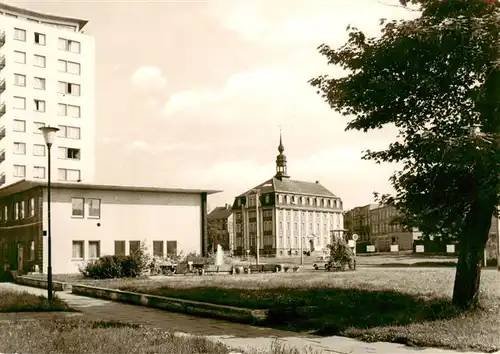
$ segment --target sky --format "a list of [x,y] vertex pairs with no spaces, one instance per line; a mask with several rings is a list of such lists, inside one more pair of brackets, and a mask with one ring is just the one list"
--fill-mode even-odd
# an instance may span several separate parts
[[397,167],[361,160],[363,150],[385,148],[395,137],[395,131],[389,128],[369,133],[343,131],[351,117],[343,117],[331,109],[306,81],[318,75],[339,73],[317,51],[318,45],[325,43],[337,48],[347,40],[346,27],[350,24],[364,30],[370,35],[379,35],[379,18],[395,19],[410,18],[416,14],[397,6],[398,0],[304,0],[114,1],[33,0],[28,2],[12,0],[5,2],[39,11],[89,20],[84,33],[96,37],[96,64],[97,150],[96,183],[172,187],[218,189],[224,192],[209,197],[209,207],[232,203],[235,196],[272,177],[275,173],[275,163],[281,128],[290,178],[312,182],[318,181],[342,199],[346,209],[373,202],[373,192],[392,192],[388,179]]

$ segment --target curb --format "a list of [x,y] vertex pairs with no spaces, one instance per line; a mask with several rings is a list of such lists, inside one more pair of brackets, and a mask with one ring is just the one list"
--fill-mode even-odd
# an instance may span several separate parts
[[[37,288],[48,289],[48,281],[43,279],[35,278],[24,276],[20,276],[14,275],[14,281],[16,284],[28,286]],[[73,284],[56,281],[52,282],[53,287],[53,291],[71,291],[72,285]]]
[[72,286],[72,294],[102,299],[161,309],[174,312],[178,312],[207,317],[215,317],[236,322],[256,324],[262,324],[268,321],[269,317],[270,311],[266,309],[259,309],[259,310],[235,307],[174,298],[164,297],[124,291],[112,289],[93,287],[84,285],[75,285]]

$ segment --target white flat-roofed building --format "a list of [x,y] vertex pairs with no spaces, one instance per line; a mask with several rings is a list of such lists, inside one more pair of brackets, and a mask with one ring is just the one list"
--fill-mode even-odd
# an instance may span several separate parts
[[82,29],[88,21],[45,14],[0,3],[0,186],[10,184],[23,179],[47,180],[47,149],[39,128],[45,125],[59,127],[58,137],[52,149],[52,178],[57,181],[93,183],[95,174],[95,45],[93,37],[83,34]]
[[[207,196],[219,192],[214,190],[104,185],[56,182],[51,185],[51,218],[52,264],[54,274],[65,274],[78,273],[80,267],[90,260],[106,255],[129,255],[131,251],[138,248],[141,242],[145,242],[150,255],[159,258],[191,253],[201,254],[205,252],[207,239]],[[45,182],[29,180],[22,180],[0,189],[0,258],[3,267],[24,272],[31,272],[37,269],[46,273],[48,260],[47,227],[47,186]]]

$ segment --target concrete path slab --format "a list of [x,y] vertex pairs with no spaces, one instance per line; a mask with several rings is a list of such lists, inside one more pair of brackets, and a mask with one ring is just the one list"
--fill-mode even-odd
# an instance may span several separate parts
[[[198,335],[205,336],[214,341],[220,341],[233,348],[252,348],[264,350],[269,349],[273,342],[278,342],[287,346],[294,347],[302,351],[307,348],[323,353],[350,354],[445,354],[450,353],[473,354],[477,353],[429,348],[413,348],[398,344],[381,342],[373,343],[367,343],[349,338],[336,336],[324,337],[309,335],[301,335],[296,333],[214,319],[197,317],[150,308],[119,303],[74,295],[68,292],[58,292],[57,295],[64,300],[82,316],[91,320],[108,320],[137,323],[163,329],[167,331],[178,332],[188,335]],[[38,295],[47,295],[47,290],[28,287],[10,283],[0,283],[0,290],[24,291]],[[15,319],[22,319],[58,316],[57,314],[42,313],[38,314],[29,313],[21,314],[0,314],[0,322]]]

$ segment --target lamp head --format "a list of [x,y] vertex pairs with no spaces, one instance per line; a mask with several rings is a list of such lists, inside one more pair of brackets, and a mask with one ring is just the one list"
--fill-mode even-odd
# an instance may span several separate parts
[[59,130],[60,129],[56,127],[44,126],[45,127],[40,127],[39,130],[42,131],[46,145],[49,147],[53,144],[54,140],[55,140],[56,134]]

